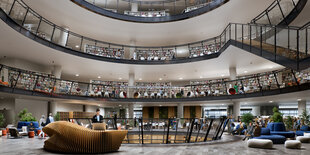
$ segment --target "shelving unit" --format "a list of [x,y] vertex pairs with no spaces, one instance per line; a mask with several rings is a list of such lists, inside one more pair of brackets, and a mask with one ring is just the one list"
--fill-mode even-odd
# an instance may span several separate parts
[[128,83],[127,82],[109,81],[91,80],[90,92],[90,96],[104,96],[104,95],[106,92],[110,94],[108,95],[111,97],[118,97],[121,91],[122,92],[127,92]]
[[90,45],[86,44],[84,48],[85,53],[91,54],[94,55],[106,57],[110,58],[123,59],[124,57],[124,49],[115,48],[105,47],[99,47],[94,45]]
[[142,11],[134,12],[125,10],[124,13],[126,15],[134,16],[145,17],[160,17],[167,16],[171,15],[169,14],[169,10],[163,10],[157,11],[153,10],[149,11]]
[[174,58],[175,54],[175,50],[173,49],[166,49],[154,50],[146,49],[142,50],[139,49],[135,50],[135,51],[137,58],[135,59],[142,60],[170,60]]
[[171,88],[171,82],[152,83],[150,82],[137,82],[136,84],[136,88],[135,92],[139,92],[141,96],[141,97],[145,97],[145,93],[147,93],[150,98],[151,96],[156,94],[156,96],[164,97],[168,97],[170,96]]
[[190,56],[189,56],[190,58],[195,57],[197,57],[207,55],[213,54],[218,52],[219,48],[220,50],[218,43],[217,45],[213,44],[209,44],[211,45],[197,46],[193,47],[189,47]]

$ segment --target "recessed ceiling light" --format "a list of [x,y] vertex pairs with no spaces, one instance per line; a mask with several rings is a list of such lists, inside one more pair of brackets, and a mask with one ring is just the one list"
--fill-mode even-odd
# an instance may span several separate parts
[[77,77],[80,75],[78,74],[74,75]]
[[249,71],[244,71],[244,73],[247,73]]
[[225,104],[220,104],[223,105]]
[[77,48],[79,48],[79,45],[74,46]]
[[274,67],[272,66],[268,67],[271,69]]
[[181,77],[178,79],[182,80],[184,78]]
[[102,76],[98,76],[99,80],[101,77]]
[[223,77],[224,75],[225,74],[220,75]]
[[100,104],[97,106],[102,106]]
[[297,99],[297,101],[301,101],[303,99]]
[[159,80],[162,80],[162,78],[159,78]]
[[273,103],[273,101],[269,101],[269,103]]
[[122,105],[119,105],[120,108]]
[[122,80],[121,76],[120,78],[117,79]]
[[201,75],[200,78],[203,78]]
[[142,107],[142,105],[139,106]]
[[142,79],[143,78],[139,78],[140,82]]
[[160,106],[162,106],[161,104]]

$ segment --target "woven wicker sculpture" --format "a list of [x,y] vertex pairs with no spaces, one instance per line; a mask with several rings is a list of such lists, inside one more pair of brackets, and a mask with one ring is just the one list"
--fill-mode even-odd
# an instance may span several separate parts
[[117,130],[113,131],[95,130],[88,129],[73,123],[62,121],[51,123],[44,127],[43,130],[45,133],[49,135],[49,139],[45,141],[44,145],[44,149],[54,152],[67,153],[98,153],[113,152],[118,150],[120,146],[128,131],[122,130],[123,131]]

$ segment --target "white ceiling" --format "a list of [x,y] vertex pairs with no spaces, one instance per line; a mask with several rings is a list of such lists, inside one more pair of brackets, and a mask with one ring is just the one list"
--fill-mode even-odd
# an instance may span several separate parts
[[[229,67],[236,66],[238,75],[246,74],[243,72],[247,70],[247,74],[262,72],[283,68],[284,67],[232,46],[228,47],[228,49],[217,58],[203,61],[179,64],[157,65],[133,65],[98,61],[68,54],[50,48],[27,38],[11,28],[1,20],[0,25],[0,35],[5,37],[0,37],[0,56],[3,57],[20,59],[44,66],[58,65],[62,66],[63,75],[62,78],[83,81],[88,81],[91,79],[96,79],[100,75],[102,80],[118,80],[122,77],[122,81],[126,81],[130,72],[134,73],[137,81],[140,77],[144,81],[159,81],[159,77],[166,81],[180,81],[179,77],[183,80],[200,79],[201,76],[203,79],[212,78],[222,78],[222,74],[226,78],[229,74]],[[75,77],[75,74],[79,74],[79,77]]]
[[239,23],[247,23],[268,7],[274,0],[230,0],[228,3],[205,14],[185,20],[173,22],[161,23],[139,23],[123,21],[102,16],[87,10],[77,5],[69,0],[24,0],[30,7],[39,13],[39,14],[60,26],[67,27],[72,31],[91,38],[108,42],[131,45],[156,46],[172,45],[199,41],[219,35],[230,22]]

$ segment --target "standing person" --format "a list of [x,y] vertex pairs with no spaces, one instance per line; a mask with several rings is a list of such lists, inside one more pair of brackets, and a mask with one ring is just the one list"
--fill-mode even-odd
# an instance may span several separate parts
[[46,125],[50,123],[54,122],[54,117],[53,119],[52,113],[49,113],[49,117],[47,117],[46,124]]
[[42,115],[41,119],[39,121],[40,125],[39,123],[40,127],[40,132],[38,136],[39,138],[41,136],[43,139],[45,135],[42,129],[46,124],[45,115]]
[[96,111],[96,115],[94,115],[92,119],[92,123],[102,123],[103,121],[103,117],[104,116],[100,115],[100,111],[99,107]]

